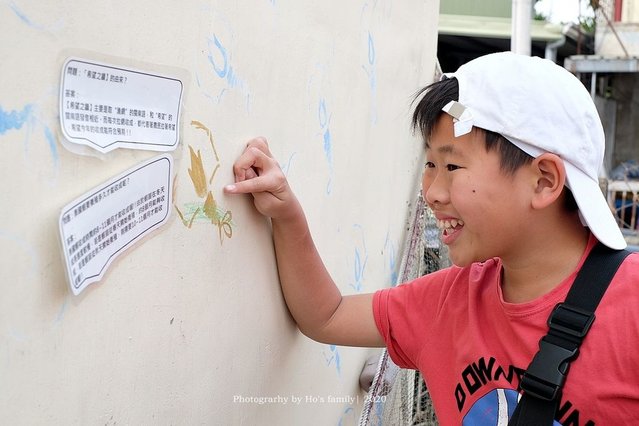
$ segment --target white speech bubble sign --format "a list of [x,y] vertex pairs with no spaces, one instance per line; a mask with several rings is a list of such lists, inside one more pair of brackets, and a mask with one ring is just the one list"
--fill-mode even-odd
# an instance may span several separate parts
[[168,153],[147,161],[127,171],[72,201],[62,209],[59,220],[59,226],[69,283],[73,294],[78,295],[90,284],[99,281],[105,274],[110,264],[136,242],[165,223],[169,219],[172,196],[172,181],[173,159]]
[[137,149],[167,152],[175,149],[179,141],[179,123],[184,85],[180,79],[77,58],[68,58],[63,65],[60,89],[60,119],[62,131],[66,139],[73,143],[89,146],[103,153],[119,148]]

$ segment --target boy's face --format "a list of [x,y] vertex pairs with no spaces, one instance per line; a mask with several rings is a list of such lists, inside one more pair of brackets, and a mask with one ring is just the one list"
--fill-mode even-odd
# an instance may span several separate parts
[[496,150],[486,151],[483,132],[476,129],[456,139],[453,132],[453,120],[448,114],[442,113],[437,121],[426,152],[426,163],[422,184],[423,196],[438,220],[438,225],[443,228],[442,240],[449,248],[449,256],[456,265],[461,266],[495,257],[515,256],[522,237],[522,229],[530,212],[530,194],[535,188],[524,166],[511,176],[500,170],[500,155]]

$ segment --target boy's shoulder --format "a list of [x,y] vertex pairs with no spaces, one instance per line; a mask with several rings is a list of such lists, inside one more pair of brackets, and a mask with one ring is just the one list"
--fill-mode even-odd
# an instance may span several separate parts
[[623,262],[620,266],[616,274],[614,279],[628,279],[636,282],[638,289],[639,287],[639,251],[631,251],[631,253],[625,258]]

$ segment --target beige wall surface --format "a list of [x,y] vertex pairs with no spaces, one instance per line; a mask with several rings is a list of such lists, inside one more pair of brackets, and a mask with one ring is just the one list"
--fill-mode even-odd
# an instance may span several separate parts
[[598,22],[595,38],[595,54],[607,57],[625,57],[626,53],[630,56],[639,56],[639,23],[626,22],[614,23],[615,32],[604,22]]
[[635,23],[639,22],[639,3],[635,0],[624,0],[622,4],[622,17],[621,21],[625,23]]
[[[10,1],[0,2],[0,145],[3,149],[0,189],[0,277],[0,425],[220,424],[355,424],[363,399],[357,379],[370,350],[330,346],[310,341],[297,330],[287,311],[279,287],[269,222],[257,214],[249,197],[224,195],[221,188],[232,181],[232,163],[252,136],[265,135],[303,205],[323,259],[344,293],[369,292],[394,283],[410,205],[416,194],[422,163],[422,145],[409,129],[410,104],[414,91],[433,80],[439,2],[379,0],[304,2],[278,0],[230,1]],[[169,222],[115,260],[101,281],[73,297],[67,281],[58,228],[61,209],[73,199],[158,153],[126,149],[92,155],[71,152],[61,133],[59,118],[60,75],[65,58],[78,52],[119,61],[141,70],[174,70],[183,78],[185,90],[178,148],[173,151],[175,190]],[[189,149],[199,150],[208,188],[226,222],[216,222],[202,212],[204,201],[188,171],[194,168]]]

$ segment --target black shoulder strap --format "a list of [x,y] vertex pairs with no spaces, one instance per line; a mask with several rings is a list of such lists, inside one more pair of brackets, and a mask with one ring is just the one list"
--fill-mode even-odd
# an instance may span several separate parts
[[557,305],[553,310],[548,320],[549,332],[539,342],[540,349],[535,356],[522,377],[520,385],[523,395],[510,421],[509,426],[529,426],[552,425],[556,414],[561,395],[561,390],[566,378],[570,362],[578,356],[579,347],[595,318],[594,313],[607,288],[622,262],[630,252],[626,250],[613,250],[599,243],[592,250],[579,272],[564,302]]

